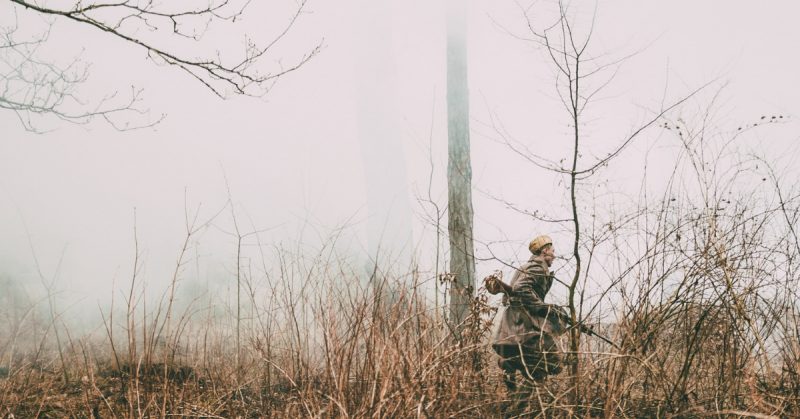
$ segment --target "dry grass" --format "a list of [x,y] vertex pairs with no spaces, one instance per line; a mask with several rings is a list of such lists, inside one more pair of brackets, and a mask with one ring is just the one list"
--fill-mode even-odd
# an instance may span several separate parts
[[[26,303],[20,298],[0,296],[0,414],[4,418],[100,417],[105,418],[173,417],[244,418],[273,417],[572,417],[669,418],[724,417],[787,418],[800,416],[800,306],[797,298],[800,245],[790,227],[798,220],[800,193],[784,194],[778,204],[751,194],[721,194],[726,202],[684,203],[667,200],[603,231],[603,239],[588,234],[589,240],[612,248],[602,262],[610,286],[600,294],[606,313],[596,312],[587,297],[584,314],[608,320],[600,330],[619,345],[616,349],[584,336],[580,343],[578,377],[563,373],[529,389],[524,398],[507,394],[488,342],[495,310],[480,291],[473,302],[461,339],[456,339],[442,313],[444,307],[432,302],[429,285],[415,273],[404,278],[375,272],[368,281],[333,252],[309,257],[277,248],[274,260],[262,259],[264,276],[259,281],[246,270],[237,273],[237,297],[233,305],[202,297],[188,304],[175,297],[183,261],[179,258],[172,283],[156,303],[146,304],[143,286],[134,273],[123,307],[112,308],[99,331],[76,337],[62,322],[52,302]],[[186,243],[197,229],[189,226]],[[431,275],[446,282],[449,275]]]
[[343,287],[326,297],[306,296],[308,315],[293,332],[276,326],[268,335],[249,328],[239,370],[235,365],[231,336],[220,329],[210,331],[208,321],[185,320],[187,325],[177,343],[139,348],[135,364],[114,359],[128,359],[127,353],[112,354],[107,341],[89,337],[71,341],[62,349],[67,363],[61,365],[57,351],[49,340],[0,371],[0,403],[4,417],[266,417],[498,417],[525,413],[542,417],[791,417],[799,413],[797,340],[785,342],[790,346],[776,347],[785,359],[768,372],[756,364],[751,344],[719,304],[687,305],[681,311],[671,305],[650,308],[636,307],[626,321],[609,328],[623,348],[613,351],[586,341],[581,355],[580,400],[570,401],[570,377],[558,376],[532,389],[526,405],[514,405],[505,390],[486,341],[493,311],[481,297],[475,300],[463,340],[458,345],[435,310],[413,292],[395,293],[389,305],[386,290],[349,293]]

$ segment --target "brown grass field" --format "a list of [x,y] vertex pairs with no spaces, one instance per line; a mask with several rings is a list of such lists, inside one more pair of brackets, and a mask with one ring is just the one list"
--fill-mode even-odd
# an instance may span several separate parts
[[[701,304],[678,300],[658,306],[630,305],[624,321],[603,328],[621,346],[617,350],[585,336],[579,356],[580,376],[575,380],[564,373],[532,387],[525,396],[507,394],[493,355],[487,344],[495,308],[488,304],[485,294],[478,294],[460,340],[454,339],[438,310],[413,292],[395,292],[389,299],[387,291],[350,293],[346,287],[335,292],[294,294],[288,290],[276,302],[306,302],[305,310],[281,308],[282,317],[268,319],[261,313],[247,319],[237,352],[236,337],[225,324],[188,309],[179,319],[152,313],[146,324],[138,323],[136,307],[130,307],[132,329],[111,325],[117,319],[107,319],[104,336],[73,337],[63,328],[56,340],[53,325],[40,327],[36,337],[25,325],[4,336],[3,365],[0,371],[0,413],[5,418],[117,418],[168,417],[223,418],[294,417],[695,417],[797,417],[800,413],[800,378],[796,335],[773,346],[773,356],[763,364],[755,341],[742,324],[761,321],[754,313],[744,320],[722,302]],[[571,391],[576,382],[578,399],[572,400]]]

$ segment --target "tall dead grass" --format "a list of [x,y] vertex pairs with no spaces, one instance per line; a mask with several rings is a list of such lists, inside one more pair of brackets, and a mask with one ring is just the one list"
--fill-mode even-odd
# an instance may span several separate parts
[[742,417],[795,417],[800,415],[800,304],[797,297],[799,249],[792,227],[797,223],[798,194],[789,194],[774,202],[745,194],[734,200],[726,193],[698,205],[668,198],[605,234],[610,256],[605,262],[612,286],[602,294],[609,310],[595,329],[618,343],[617,349],[586,336],[578,354],[581,376],[574,379],[563,373],[531,387],[525,396],[507,394],[488,342],[495,310],[482,291],[477,293],[459,340],[430,292],[433,280],[447,282],[448,275],[427,279],[414,269],[406,277],[375,270],[369,278],[334,253],[306,255],[276,246],[273,259],[262,259],[262,275],[241,272],[234,307],[210,295],[189,301],[177,302],[176,289],[184,261],[179,258],[174,277],[163,298],[148,304],[141,281],[134,273],[124,303],[104,315],[103,327],[76,337],[58,314],[47,316],[49,304],[1,295],[0,374],[0,415],[6,418],[49,417],[203,417],[214,418],[303,417]]

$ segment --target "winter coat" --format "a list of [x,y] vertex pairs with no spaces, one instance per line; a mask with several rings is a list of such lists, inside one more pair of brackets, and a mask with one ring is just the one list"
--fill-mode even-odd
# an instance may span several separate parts
[[566,331],[564,319],[564,313],[559,307],[544,303],[544,299],[552,284],[553,277],[541,255],[534,255],[516,271],[510,284],[513,290],[512,294],[503,300],[509,304],[501,314],[501,320],[494,334],[493,345],[496,351],[500,353],[498,346],[510,345],[511,346],[528,345],[532,342],[539,340],[553,341],[553,337],[560,335]]

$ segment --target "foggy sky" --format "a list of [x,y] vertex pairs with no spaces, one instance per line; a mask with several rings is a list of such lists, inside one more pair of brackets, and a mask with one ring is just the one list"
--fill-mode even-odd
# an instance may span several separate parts
[[[269,229],[261,238],[268,242],[303,242],[313,249],[341,225],[349,225],[344,243],[356,253],[367,251],[367,223],[385,216],[368,201],[370,162],[381,161],[373,152],[388,150],[380,145],[366,148],[359,138],[360,82],[369,71],[388,71],[380,79],[396,85],[383,87],[392,116],[370,131],[384,130],[399,141],[401,149],[388,148],[402,164],[407,201],[401,204],[414,212],[413,245],[430,250],[433,234],[418,197],[427,197],[429,177],[432,173],[432,196],[444,209],[446,156],[444,6],[434,1],[387,2],[380,41],[390,43],[374,57],[358,48],[375,47],[359,29],[373,27],[362,20],[376,17],[362,12],[363,1],[313,2],[278,51],[289,62],[324,38],[324,51],[299,71],[281,79],[264,99],[239,98],[223,101],[177,70],[152,64],[140,50],[68,22],[55,21],[50,48],[65,56],[81,53],[91,65],[91,77],[82,91],[91,97],[133,85],[145,87],[145,103],[154,118],[164,112],[168,117],[154,128],[120,133],[98,122],[88,126],[61,125],[44,134],[26,132],[11,112],[0,112],[0,275],[20,279],[35,289],[39,283],[30,247],[34,248],[44,277],[53,277],[63,255],[56,288],[91,307],[111,296],[111,284],[125,284],[132,266],[134,216],[147,282],[160,287],[169,279],[183,238],[185,209],[200,211],[200,220],[210,217],[227,204],[229,187],[237,218],[250,230]],[[800,30],[794,21],[800,9],[796,2],[674,2],[615,0],[600,3],[593,43],[598,59],[630,56],[587,114],[586,137],[597,156],[612,148],[660,106],[714,79],[713,94],[726,82],[717,106],[721,129],[731,131],[766,114],[797,115],[800,62],[794,53]],[[517,141],[548,156],[563,156],[569,147],[567,118],[554,91],[554,71],[543,51],[507,33],[524,33],[524,23],[513,1],[472,1],[468,29],[476,238],[482,243],[500,241],[492,250],[509,263],[525,255],[525,241],[550,227],[504,208],[492,195],[528,208],[559,210],[564,186],[498,143],[488,126],[492,114]],[[619,195],[636,194],[646,152],[654,184],[668,171],[657,160],[672,155],[675,144],[654,129],[601,175]],[[220,281],[230,278],[235,248],[230,234],[230,210],[226,210],[192,245],[198,262],[191,278]],[[797,125],[791,122],[754,136],[741,147],[783,157],[778,161],[789,168],[796,154]],[[711,94],[702,94],[682,111],[686,118],[710,100]],[[478,276],[502,267],[495,262],[478,263]],[[255,31],[282,16],[277,14],[259,26],[260,17],[247,16]],[[0,15],[6,16],[10,6],[3,4]]]

